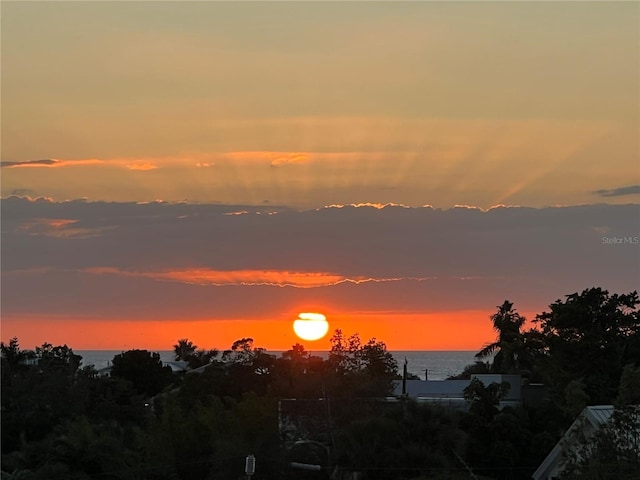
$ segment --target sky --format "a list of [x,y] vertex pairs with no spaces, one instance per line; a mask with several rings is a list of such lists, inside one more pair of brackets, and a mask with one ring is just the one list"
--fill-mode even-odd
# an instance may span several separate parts
[[638,2],[19,2],[1,2],[1,197],[1,340],[17,336],[25,349],[48,342],[78,349],[169,349],[185,336],[203,348],[228,348],[235,339],[253,336],[256,346],[283,351],[298,341],[311,350],[327,350],[328,339],[304,343],[293,334],[292,322],[301,311],[323,312],[334,329],[384,341],[391,350],[477,350],[495,338],[489,317],[506,298],[530,320],[566,295],[599,285],[613,293],[627,293],[640,287],[640,8]]

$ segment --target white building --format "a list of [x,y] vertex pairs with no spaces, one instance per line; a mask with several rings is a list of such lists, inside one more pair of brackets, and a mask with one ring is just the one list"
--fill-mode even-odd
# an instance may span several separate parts
[[[468,387],[472,379],[477,378],[486,386],[495,383],[507,382],[510,386],[506,395],[499,404],[500,409],[506,406],[516,406],[522,403],[521,386],[522,381],[520,375],[487,374],[473,374],[469,380],[406,380],[406,396],[415,399],[420,402],[435,403],[464,410],[468,409],[468,404],[464,398],[464,389]],[[394,395],[399,396],[403,395],[403,380],[396,380],[394,384]]]

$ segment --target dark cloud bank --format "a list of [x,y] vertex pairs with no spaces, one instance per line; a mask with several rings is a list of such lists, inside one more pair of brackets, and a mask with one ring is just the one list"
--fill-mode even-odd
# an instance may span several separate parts
[[[640,205],[592,205],[547,208],[501,207],[485,211],[469,208],[440,209],[391,207],[342,207],[298,212],[282,207],[150,203],[146,204],[73,201],[60,203],[12,197],[2,200],[2,315],[73,316],[83,318],[242,318],[280,314],[295,305],[322,304],[339,311],[379,311],[422,312],[469,309],[491,309],[508,297],[522,310],[539,311],[561,296],[596,285],[620,293],[640,286]],[[221,271],[252,270],[331,273],[346,278],[397,279],[383,282],[350,283],[307,289],[291,287],[230,285],[220,286],[191,284],[136,275],[192,268]],[[111,269],[99,275],[96,269]]]

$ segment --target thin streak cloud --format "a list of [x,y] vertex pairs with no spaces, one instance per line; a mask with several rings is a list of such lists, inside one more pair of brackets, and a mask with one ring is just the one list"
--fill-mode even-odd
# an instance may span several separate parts
[[406,281],[425,281],[431,279],[427,277],[406,277],[384,278],[360,277],[348,277],[327,272],[304,272],[269,270],[244,270],[224,271],[202,268],[196,268],[180,270],[141,272],[108,267],[97,267],[83,270],[84,272],[99,275],[118,275],[128,277],[139,277],[165,281],[173,281],[188,284],[206,286],[261,286],[307,288],[315,288],[333,286],[345,283],[360,284],[373,282],[380,283]]
[[[398,203],[377,203],[365,202],[367,203],[347,204],[336,204],[326,205],[323,209],[339,209],[351,207],[352,208],[374,208],[378,210],[381,210],[388,207],[407,208],[411,208],[411,206],[406,205]],[[425,206],[425,208],[430,208],[429,206]]]
[[129,170],[142,171],[146,171],[153,170],[159,168],[158,166],[153,164],[149,162],[144,162],[140,163],[135,163],[126,165],[126,166]]
[[15,162],[9,161],[4,161],[0,162],[0,168],[7,168],[30,167],[48,167],[53,166],[59,162],[58,160],[50,159],[44,159],[40,160],[35,160]]
[[613,197],[631,195],[636,195],[640,194],[640,185],[633,185],[629,186],[610,189],[603,189],[595,191],[594,193],[602,197]]
[[15,162],[7,161],[0,162],[0,166],[3,168],[54,168],[79,166],[103,164],[104,162],[98,159],[59,160],[58,159],[44,159],[40,160],[35,160]]
[[269,155],[272,159],[271,162],[271,166],[289,165],[293,165],[307,162],[309,160],[309,156],[307,154],[297,153],[280,154],[276,152]]
[[107,231],[116,228],[115,226],[94,227],[90,228],[77,226],[79,220],[59,218],[35,218],[31,220],[23,223],[17,227],[17,231],[25,234],[29,236],[42,236],[54,238],[81,239],[86,239],[103,235]]

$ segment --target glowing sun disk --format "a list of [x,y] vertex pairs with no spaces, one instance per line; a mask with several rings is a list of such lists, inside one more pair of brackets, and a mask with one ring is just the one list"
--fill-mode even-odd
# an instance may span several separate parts
[[329,325],[324,315],[317,313],[300,313],[293,324],[293,329],[297,336],[305,340],[314,341],[312,340],[317,340],[325,336],[329,329]]

